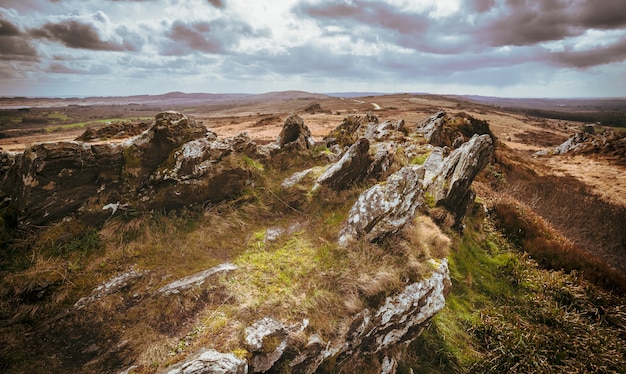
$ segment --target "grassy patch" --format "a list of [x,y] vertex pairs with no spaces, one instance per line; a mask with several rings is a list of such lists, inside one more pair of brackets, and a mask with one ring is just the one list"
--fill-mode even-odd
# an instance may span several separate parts
[[447,300],[445,309],[433,318],[431,326],[411,345],[408,353],[409,363],[417,373],[481,373],[576,372],[621,372],[626,366],[626,314],[623,307],[625,301],[587,282],[575,272],[571,274],[540,269],[536,262],[514,251],[489,220],[484,221],[475,216],[467,220],[468,225],[463,236],[453,235],[453,250],[450,257],[450,268],[453,286]]

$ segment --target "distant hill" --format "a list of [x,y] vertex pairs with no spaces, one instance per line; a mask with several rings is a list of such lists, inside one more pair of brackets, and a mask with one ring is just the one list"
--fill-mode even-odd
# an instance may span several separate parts
[[75,105],[125,105],[134,104],[157,105],[168,103],[185,104],[200,104],[218,102],[274,101],[309,99],[324,99],[330,97],[327,95],[294,90],[290,91],[272,92],[260,94],[232,93],[219,94],[213,93],[187,93],[176,91],[163,94],[155,95],[110,96],[106,97],[64,98],[32,98],[22,97],[0,98],[0,108],[10,109],[11,108],[34,107],[49,107]]

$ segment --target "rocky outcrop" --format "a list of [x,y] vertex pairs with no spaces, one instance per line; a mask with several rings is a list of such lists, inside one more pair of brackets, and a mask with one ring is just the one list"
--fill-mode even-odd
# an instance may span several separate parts
[[484,168],[489,161],[494,148],[490,135],[475,135],[472,139],[448,155],[446,149],[436,148],[422,166],[408,165],[388,177],[386,184],[377,184],[361,194],[349,213],[347,221],[339,236],[339,243],[344,246],[354,240],[364,239],[370,241],[376,241],[397,232],[413,219],[418,209],[423,206],[425,198],[431,199],[433,204],[442,205],[454,213],[458,223],[465,213],[468,202],[471,198],[470,186],[477,173]]
[[120,187],[123,159],[120,146],[110,145],[92,145],[76,142],[59,142],[35,145],[14,157],[0,186],[1,194],[10,200],[10,206],[20,212],[20,220],[27,224],[38,225],[63,218],[80,207],[89,199],[106,189],[116,190]]
[[5,170],[0,181],[0,198],[7,200],[10,207],[20,212],[19,219],[23,225],[38,225],[57,220],[78,212],[86,223],[97,224],[110,217],[110,212],[102,209],[113,205],[137,209],[165,208],[174,209],[197,203],[215,203],[237,196],[252,183],[254,164],[246,161],[245,157],[261,158],[266,157],[257,145],[245,134],[218,141],[216,135],[183,114],[176,112],[165,112],[157,115],[153,125],[141,134],[121,144],[114,145],[73,142],[46,143],[33,146],[21,154],[13,155],[2,153],[0,169]]
[[113,123],[109,123],[103,126],[88,128],[86,131],[74,140],[79,141],[83,141],[85,142],[112,139],[126,138],[138,135],[150,127],[152,123],[146,122],[115,122]]
[[339,236],[339,243],[345,247],[349,242],[363,238],[369,241],[375,241],[383,238],[398,231],[415,216],[417,209],[423,205],[423,188],[424,168],[415,166],[408,166],[389,176],[385,184],[377,184],[360,195],[357,201],[350,210],[347,221]]
[[[626,163],[626,136],[622,134],[611,131],[607,131],[595,133],[590,130],[586,130],[575,134],[563,143],[554,149],[552,153],[556,155],[563,154],[594,154],[606,156],[613,158],[619,162]],[[543,153],[538,153],[538,155],[550,154],[544,151]]]
[[246,361],[232,354],[226,354],[213,350],[207,350],[195,355],[182,363],[177,365],[162,372],[161,374],[204,374],[213,373],[218,374],[248,374],[248,366]]
[[[313,373],[325,364],[335,372],[342,371],[342,363],[351,357],[358,357],[383,353],[400,343],[409,342],[419,335],[430,319],[445,306],[445,297],[449,291],[451,283],[447,260],[431,260],[432,274],[421,281],[409,284],[398,294],[387,297],[379,308],[366,308],[352,318],[348,328],[331,342],[326,342],[317,334],[310,335],[304,346],[297,342],[308,325],[307,320],[293,326],[289,326],[273,318],[267,317],[257,321],[245,329],[245,341],[249,356],[246,367],[253,373],[260,373],[275,370],[277,365],[294,373]],[[208,368],[208,362],[231,362],[233,355],[227,355],[212,351],[206,351],[211,353],[211,361],[207,357],[201,358],[206,352],[192,357],[184,362],[164,371],[164,373],[211,372],[222,372],[215,371],[184,371],[190,368]],[[393,367],[394,359],[387,359],[389,368]],[[241,368],[246,363],[238,361]]]
[[387,297],[383,305],[374,311],[366,308],[355,317],[347,333],[345,348],[338,356],[339,360],[354,355],[375,354],[400,343],[410,341],[420,333],[426,322],[443,308],[445,304],[445,298],[451,285],[447,260],[438,261],[432,260],[431,264],[435,269],[432,275],[426,279],[409,285],[401,292],[393,296]]
[[433,145],[438,146],[443,146],[448,145],[447,140],[444,133],[444,119],[446,112],[441,111],[430,117],[422,121],[417,125],[416,132],[423,134],[426,141]]
[[315,145],[310,131],[301,118],[294,114],[287,118],[281,131],[277,139],[277,143],[280,148],[310,149]]
[[362,117],[356,116],[346,116],[340,124],[327,135],[324,139],[328,147],[338,144],[341,147],[348,147],[355,143],[359,139],[359,135],[357,131],[361,126]]
[[405,134],[406,129],[404,120],[401,120],[395,121],[386,121],[382,123],[374,122],[370,122],[367,128],[364,136],[372,141],[401,141]]
[[429,171],[425,177],[424,184],[426,191],[432,198],[435,204],[442,205],[455,214],[458,223],[464,215],[469,202],[473,201],[470,186],[476,176],[488,163],[494,150],[494,145],[490,135],[475,135],[467,142],[444,158],[439,157],[439,152],[432,153],[425,167]]

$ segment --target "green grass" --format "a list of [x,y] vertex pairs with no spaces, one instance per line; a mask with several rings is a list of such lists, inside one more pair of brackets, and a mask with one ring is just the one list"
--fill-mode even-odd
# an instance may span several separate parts
[[514,251],[489,220],[482,221],[482,217],[471,217],[463,236],[452,234],[453,244],[450,259],[450,268],[453,285],[443,311],[433,318],[431,326],[410,346],[409,353],[414,357],[413,368],[416,373],[475,373],[582,372],[623,372],[626,367],[626,313],[624,300],[591,284],[578,275],[542,269],[525,255]]

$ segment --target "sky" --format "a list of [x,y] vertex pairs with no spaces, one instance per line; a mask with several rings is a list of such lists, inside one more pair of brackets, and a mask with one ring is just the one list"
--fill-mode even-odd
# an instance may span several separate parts
[[465,94],[510,97],[626,97],[626,0],[227,0],[0,0],[0,96],[121,96],[172,92],[251,93],[290,90],[317,92],[424,92],[438,94]]

